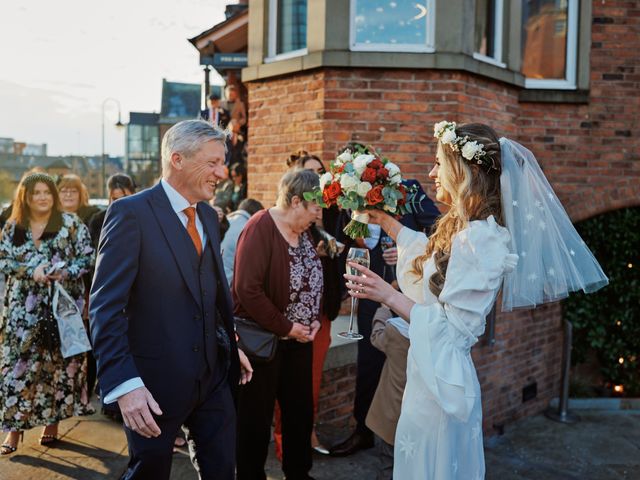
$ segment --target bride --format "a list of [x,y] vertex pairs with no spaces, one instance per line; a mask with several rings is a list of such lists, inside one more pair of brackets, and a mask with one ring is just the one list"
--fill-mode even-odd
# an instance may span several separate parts
[[562,298],[574,290],[594,291],[609,282],[594,257],[579,237],[531,153],[520,145],[507,139],[499,139],[491,127],[480,124],[457,125],[452,122],[441,122],[435,125],[434,135],[438,140],[436,162],[429,175],[435,182],[437,200],[451,207],[438,220],[430,237],[402,226],[396,219],[380,211],[368,211],[372,223],[377,223],[396,240],[399,254],[397,269],[401,294],[365,267],[353,264],[362,276],[346,276],[351,296],[382,302],[410,322],[407,380],[395,442],[393,478],[408,480],[484,479],[485,470],[483,450],[480,387],[469,350],[484,332],[485,319],[502,287],[502,310],[531,307]]

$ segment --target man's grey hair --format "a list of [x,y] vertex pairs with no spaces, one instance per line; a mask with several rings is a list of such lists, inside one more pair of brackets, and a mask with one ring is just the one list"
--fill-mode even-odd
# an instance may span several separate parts
[[308,169],[294,169],[286,172],[279,182],[278,191],[278,196],[276,204],[280,207],[286,208],[290,206],[294,196],[300,198],[306,207],[307,201],[304,200],[304,193],[313,191],[319,184],[319,175],[313,171]]
[[171,164],[171,157],[173,153],[179,153],[186,157],[191,157],[200,149],[202,145],[210,141],[218,141],[224,146],[226,152],[226,133],[219,128],[204,120],[193,119],[182,121],[176,124],[169,129],[164,136],[162,143],[161,155],[162,159],[162,169],[163,173],[168,172]]

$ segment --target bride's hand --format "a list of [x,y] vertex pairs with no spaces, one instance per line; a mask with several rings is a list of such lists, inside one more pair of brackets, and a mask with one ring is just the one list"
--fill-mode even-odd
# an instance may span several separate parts
[[370,217],[368,223],[373,224],[377,224],[379,225],[388,214],[380,210],[371,209],[371,210],[358,211],[357,213],[362,214],[366,214]]
[[386,282],[379,276],[369,269],[353,262],[348,262],[349,265],[361,272],[364,276],[358,276],[346,274],[343,276],[347,281],[346,285],[349,290],[349,295],[355,298],[362,299],[368,299],[380,303],[385,303],[384,300],[388,300],[392,294],[396,292],[391,285]]
[[398,220],[388,213],[381,210],[372,209],[372,210],[361,211],[357,213],[366,213],[369,217],[368,223],[380,225],[383,230],[387,232],[388,235],[392,237],[395,241],[399,232],[403,225]]

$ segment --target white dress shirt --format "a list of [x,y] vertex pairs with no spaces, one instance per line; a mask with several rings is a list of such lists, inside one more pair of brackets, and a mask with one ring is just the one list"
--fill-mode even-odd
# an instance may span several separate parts
[[[188,221],[188,217],[183,210],[189,207],[197,207],[197,204],[191,204],[165,180],[161,179],[160,183],[164,190],[168,198],[172,208],[180,220],[185,230]],[[122,396],[140,387],[144,387],[144,383],[140,377],[135,377],[124,382],[109,392],[103,399],[104,404],[110,404],[116,402]],[[206,242],[206,236],[196,208],[196,227],[202,241],[203,247]]]

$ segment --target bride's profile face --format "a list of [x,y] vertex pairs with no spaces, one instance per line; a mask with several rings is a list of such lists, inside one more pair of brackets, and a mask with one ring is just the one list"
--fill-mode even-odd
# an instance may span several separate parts
[[438,143],[435,165],[429,173],[429,177],[434,180],[436,188],[436,200],[447,205],[452,205],[452,197],[446,187],[450,184],[447,174],[446,159],[440,143]]

